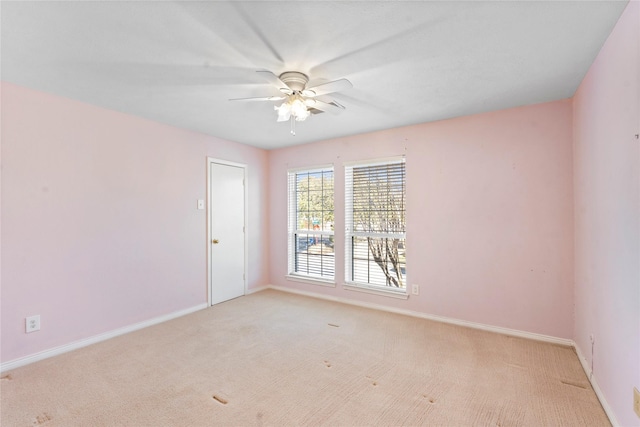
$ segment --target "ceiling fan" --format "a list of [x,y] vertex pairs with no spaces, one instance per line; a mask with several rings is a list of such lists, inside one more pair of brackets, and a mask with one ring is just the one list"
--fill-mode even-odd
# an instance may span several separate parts
[[354,86],[345,78],[324,83],[308,88],[306,86],[309,80],[306,74],[294,71],[288,71],[277,76],[269,71],[261,70],[256,72],[278,89],[283,94],[279,96],[274,96],[243,98],[230,99],[230,101],[285,101],[281,104],[273,107],[278,113],[277,122],[290,121],[291,125],[291,134],[295,136],[295,121],[303,121],[311,115],[326,112],[338,114],[345,110],[344,106],[332,99],[326,99],[325,95],[352,88]]

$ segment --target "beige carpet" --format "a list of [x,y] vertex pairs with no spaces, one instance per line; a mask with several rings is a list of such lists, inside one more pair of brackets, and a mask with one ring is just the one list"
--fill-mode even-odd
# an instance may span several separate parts
[[603,426],[609,424],[572,348],[548,344],[274,291],[265,291],[214,306],[191,315],[4,373],[1,383],[1,426],[101,426],[326,425],[561,426]]

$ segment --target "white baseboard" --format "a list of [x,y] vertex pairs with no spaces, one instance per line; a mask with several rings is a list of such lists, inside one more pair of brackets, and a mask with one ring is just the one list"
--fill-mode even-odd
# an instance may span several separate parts
[[[590,375],[590,369],[581,350],[573,340],[489,325],[446,317],[390,307],[378,304],[369,303],[293,289],[274,285],[267,285],[245,290],[245,295],[248,295],[270,289],[362,307],[400,314],[451,324],[513,336],[574,347],[584,371],[592,386],[594,391],[610,421],[614,427],[619,425],[613,412],[597,383],[595,376]],[[0,364],[0,373],[78,349],[131,332],[183,316],[210,307],[206,302],[193,307],[175,312],[88,338],[40,352],[24,357]]]
[[451,318],[403,309],[396,308],[383,305],[358,301],[345,298],[331,296],[279,286],[269,285],[264,288],[266,288],[307,296],[368,308],[416,317],[456,325],[513,336],[568,346],[574,346],[573,340],[561,338],[540,334],[484,324]]
[[19,367],[78,349],[103,341],[131,332],[164,322],[170,320],[204,309],[208,307],[207,302],[196,306],[151,319],[91,337],[60,346],[7,362],[0,364],[0,372],[4,372]]
[[578,358],[587,377],[595,393],[603,408],[611,423],[614,427],[621,426],[618,422],[612,409],[608,403],[594,376],[596,375],[592,375],[591,370],[589,366],[586,358],[578,345],[574,342],[574,347],[576,351]]
[[268,286],[260,286],[254,288],[246,289],[245,294],[245,295],[249,295],[255,293],[263,291],[269,288]]

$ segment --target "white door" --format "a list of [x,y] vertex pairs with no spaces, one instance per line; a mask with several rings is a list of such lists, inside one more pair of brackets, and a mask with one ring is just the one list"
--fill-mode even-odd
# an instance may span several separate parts
[[244,167],[211,162],[209,166],[210,170],[209,176],[210,236],[210,292],[212,305],[238,297],[245,294],[245,240],[244,236],[245,212]]

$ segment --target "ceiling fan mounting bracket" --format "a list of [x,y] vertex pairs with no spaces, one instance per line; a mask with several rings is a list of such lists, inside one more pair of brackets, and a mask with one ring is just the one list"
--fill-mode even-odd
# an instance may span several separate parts
[[282,82],[286,83],[291,90],[295,92],[302,92],[305,88],[309,80],[308,76],[300,72],[289,71],[281,74],[279,77]]

